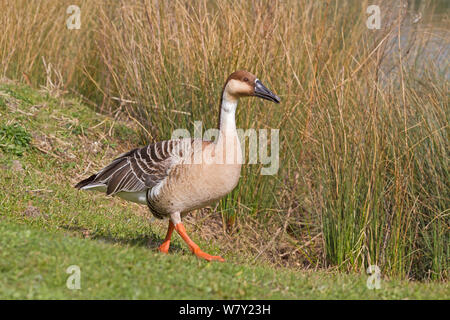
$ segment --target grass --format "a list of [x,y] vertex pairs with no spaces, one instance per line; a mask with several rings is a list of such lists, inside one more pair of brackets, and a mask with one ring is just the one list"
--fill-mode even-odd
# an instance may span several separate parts
[[[30,225],[13,223],[2,219],[0,229],[2,249],[0,253],[0,298],[5,299],[198,299],[447,299],[449,295],[448,285],[436,283],[412,283],[396,280],[382,281],[380,290],[369,290],[366,285],[367,277],[363,275],[280,270],[267,267],[242,265],[230,263],[206,263],[186,254],[178,254],[162,255],[142,246],[133,246],[88,239],[82,239],[68,235],[63,232],[48,232]],[[80,290],[69,290],[65,284],[69,276],[65,270],[72,265],[79,265],[81,274]]]
[[[346,272],[363,272],[370,264],[377,264],[387,276],[421,280],[448,280],[449,242],[449,122],[448,91],[449,16],[447,1],[415,1],[405,8],[392,1],[380,2],[383,17],[381,30],[368,30],[366,25],[368,1],[196,1],[175,1],[164,3],[145,1],[112,2],[106,1],[83,1],[81,30],[66,30],[64,13],[70,1],[49,2],[44,5],[38,1],[0,2],[0,23],[5,30],[0,36],[0,64],[3,75],[47,90],[53,96],[64,96],[65,92],[78,94],[97,111],[114,116],[99,126],[136,143],[169,138],[175,128],[192,128],[193,121],[202,120],[204,129],[216,125],[220,90],[227,75],[237,69],[249,69],[283,99],[277,108],[253,99],[242,100],[238,109],[238,128],[280,128],[280,170],[276,176],[260,176],[261,165],[245,166],[239,186],[216,207],[195,213],[198,222],[192,224],[193,230],[203,230],[201,240],[217,242],[223,251],[249,254],[251,261],[316,270],[333,267]],[[93,137],[88,135],[77,147],[103,152],[92,159],[64,144],[45,155],[56,162],[41,169],[49,175],[58,174],[53,168],[65,153],[74,155],[72,176],[83,172],[82,167],[104,164],[122,144],[97,137],[100,147],[89,144]],[[82,136],[97,124],[80,114],[71,116],[70,136]],[[115,114],[133,119],[133,131],[113,126]],[[40,148],[46,150],[62,138],[49,130]],[[50,123],[48,128],[67,135],[66,129]],[[56,115],[61,126],[67,126],[64,115]],[[435,11],[439,13],[437,23],[428,21]],[[412,23],[418,13],[423,13],[423,20]],[[66,181],[63,177],[51,189]],[[215,219],[215,212],[220,213],[222,219]]]
[[0,127],[0,142],[1,140],[0,149],[7,153],[11,153],[15,155],[21,156],[28,147],[31,141],[31,137],[27,131],[22,127],[16,124],[12,125],[4,126]]
[[[95,166],[99,166],[115,154],[131,147],[126,141],[138,140],[137,136],[122,127],[124,122],[97,114],[75,99],[67,98],[55,99],[43,92],[38,92],[25,86],[10,82],[0,84],[0,95],[5,104],[0,117],[0,126],[17,123],[33,137],[30,146],[21,156],[11,152],[0,152],[0,180],[4,182],[0,194],[0,298],[7,299],[175,299],[433,299],[445,299],[449,297],[448,283],[419,283],[383,278],[381,290],[371,290],[366,287],[367,275],[355,273],[345,274],[334,272],[274,268],[270,265],[262,263],[252,265],[239,259],[234,253],[225,253],[226,263],[207,263],[192,256],[179,238],[175,235],[169,256],[156,252],[156,248],[163,239],[165,224],[151,218],[146,208],[99,194],[76,191],[73,186],[85,169],[81,167],[78,158]],[[70,265],[79,265],[81,272],[81,290],[70,290],[65,286],[69,275],[65,272]],[[206,250],[214,254],[222,253],[214,244],[205,242],[194,228],[193,236]],[[19,161],[20,167],[14,166]]]

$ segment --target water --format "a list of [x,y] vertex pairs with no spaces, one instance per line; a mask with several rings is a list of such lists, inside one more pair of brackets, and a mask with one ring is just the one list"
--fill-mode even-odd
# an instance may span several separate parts
[[445,79],[450,80],[449,64],[450,44],[450,21],[449,17],[450,11],[450,1],[446,0],[436,0],[432,1],[420,0],[411,0],[409,1],[404,1],[402,5],[395,4],[390,12],[391,14],[385,17],[388,23],[398,18],[399,10],[404,18],[401,25],[400,32],[396,26],[393,33],[388,40],[386,55],[381,66],[382,75],[381,76],[383,82],[395,81],[398,77],[398,68],[400,56],[400,51],[403,64],[406,68],[414,69],[419,76],[428,73],[433,73],[438,74]]

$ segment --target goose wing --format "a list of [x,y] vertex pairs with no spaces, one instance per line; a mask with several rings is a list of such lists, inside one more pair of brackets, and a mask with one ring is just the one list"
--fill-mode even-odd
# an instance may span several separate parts
[[[142,148],[138,148],[121,155],[110,164],[97,173],[78,183],[75,187],[81,189],[87,189],[99,186],[106,186],[106,194],[111,195],[124,191],[129,192],[139,192],[153,187],[157,185],[167,177],[173,166],[180,162],[180,160],[186,153],[187,141],[182,140],[171,140],[158,142]],[[189,147],[193,142],[189,141]]]

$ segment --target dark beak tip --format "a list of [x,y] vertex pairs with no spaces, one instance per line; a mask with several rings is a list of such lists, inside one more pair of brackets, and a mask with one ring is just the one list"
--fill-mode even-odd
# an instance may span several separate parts
[[280,103],[281,99],[275,94],[267,88],[258,80],[256,83],[255,92],[255,96],[268,100],[269,100],[278,104]]

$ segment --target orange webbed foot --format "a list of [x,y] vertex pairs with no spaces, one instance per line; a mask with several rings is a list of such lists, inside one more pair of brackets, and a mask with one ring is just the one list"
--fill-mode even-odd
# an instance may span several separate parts
[[163,253],[168,254],[168,251],[170,246],[170,242],[163,242],[158,248],[159,252]]
[[186,243],[189,247],[192,252],[199,258],[204,259],[208,261],[218,261],[223,262],[225,261],[222,257],[218,256],[213,256],[206,253],[201,250],[197,244],[196,244],[189,238],[183,225],[181,222],[180,222],[175,225],[175,229]]
[[204,259],[208,261],[214,261],[225,262],[225,258],[224,260],[221,256],[216,256],[210,255],[204,252],[201,249],[197,248],[199,249],[194,249],[193,253],[199,258]]

